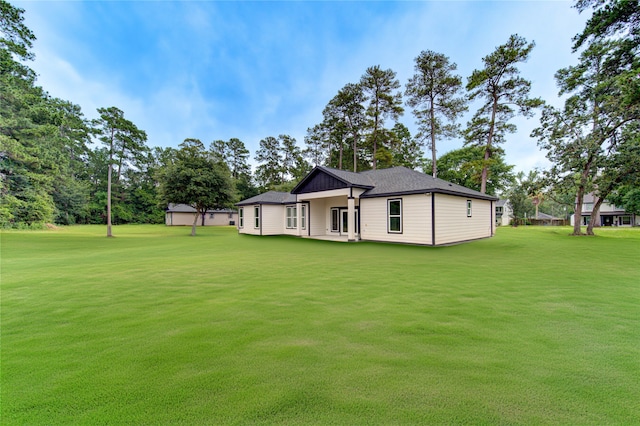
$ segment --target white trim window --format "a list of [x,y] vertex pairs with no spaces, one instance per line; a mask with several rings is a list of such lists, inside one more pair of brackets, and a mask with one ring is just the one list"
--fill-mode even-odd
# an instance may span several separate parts
[[244,224],[244,208],[240,208],[239,211],[239,228],[243,228]]
[[628,226],[632,224],[631,220],[631,216],[620,216],[620,219],[619,224],[623,226]]
[[301,228],[302,230],[306,230],[306,205],[302,204],[304,205],[301,205]]
[[387,199],[388,215],[388,233],[402,233],[402,199]]
[[286,228],[289,229],[296,229],[297,227],[297,210],[296,206],[286,206]]
[[260,227],[260,206],[254,206],[254,228],[259,229]]
[[466,205],[467,213],[467,217],[472,217],[472,200],[467,200]]

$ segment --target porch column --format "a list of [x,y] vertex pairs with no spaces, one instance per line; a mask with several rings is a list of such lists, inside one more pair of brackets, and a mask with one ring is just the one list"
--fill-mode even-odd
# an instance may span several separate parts
[[348,241],[355,241],[355,197],[348,197]]

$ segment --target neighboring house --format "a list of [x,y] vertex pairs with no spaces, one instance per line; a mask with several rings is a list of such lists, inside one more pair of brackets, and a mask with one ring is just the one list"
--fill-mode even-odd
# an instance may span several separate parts
[[[606,202],[606,201],[601,204],[598,215],[599,219],[596,224],[599,226],[640,226],[640,215],[626,212],[623,208],[620,208]],[[593,207],[597,200],[595,196],[591,193],[584,195],[581,217],[580,215],[581,225],[588,225],[593,212]],[[571,216],[571,225],[573,226],[575,222],[575,214]]]
[[507,226],[510,224],[512,217],[512,212],[508,200],[504,199],[500,199],[495,203],[495,210],[496,226]]
[[[170,204],[165,212],[165,224],[168,226],[192,226],[194,219],[194,215],[196,211],[193,207],[183,204]],[[202,214],[197,223],[198,226],[223,226],[236,225],[238,222],[238,211],[230,209],[218,209],[216,210],[208,210],[203,216]]]
[[430,245],[443,245],[490,237],[495,233],[495,204],[497,198],[403,167],[365,171],[356,173],[318,166],[299,182],[297,186],[289,193],[271,191],[237,203],[239,210],[238,231],[242,234],[267,235],[286,235],[347,241],[365,240]]

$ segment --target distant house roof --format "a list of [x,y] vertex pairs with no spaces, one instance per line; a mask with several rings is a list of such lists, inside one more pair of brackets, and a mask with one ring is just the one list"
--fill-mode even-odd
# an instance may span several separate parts
[[506,199],[500,199],[496,202],[496,206],[499,207],[504,207],[507,203],[508,205],[508,200]]
[[[167,206],[166,212],[179,213],[195,213],[196,209],[188,205],[184,204],[177,204],[169,203],[168,208]],[[210,209],[205,212],[208,213],[234,213],[237,211],[233,209]]]
[[545,213],[539,212],[536,218],[533,219],[546,220],[561,220],[562,218],[555,217],[551,215]]
[[236,204],[239,206],[255,204],[279,204],[296,203],[296,195],[291,193],[274,191],[270,191],[258,195],[242,201]]

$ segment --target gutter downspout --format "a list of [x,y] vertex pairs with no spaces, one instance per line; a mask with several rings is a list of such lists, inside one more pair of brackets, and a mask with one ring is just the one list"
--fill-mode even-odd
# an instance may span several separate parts
[[435,237],[436,237],[435,226],[435,193],[431,191],[431,210],[432,230],[432,246],[435,246],[436,242]]

